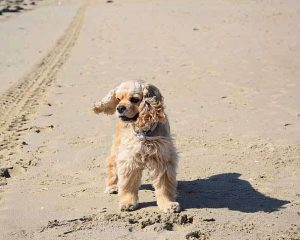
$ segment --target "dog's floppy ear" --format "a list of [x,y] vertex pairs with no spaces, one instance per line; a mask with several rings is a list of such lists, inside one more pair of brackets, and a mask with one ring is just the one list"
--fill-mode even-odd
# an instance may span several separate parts
[[144,118],[145,123],[150,120],[156,122],[156,121],[163,122],[164,122],[166,117],[164,111],[163,97],[158,88],[151,84],[146,83],[142,85],[143,89],[143,100],[140,106],[142,108],[140,112],[140,116],[139,119],[143,119]]
[[153,99],[153,98],[157,101],[161,103],[163,102],[163,98],[162,95],[157,87],[151,84],[147,83],[146,82],[143,86],[143,97],[146,102],[148,98],[149,99]]
[[94,112],[98,114],[103,112],[104,113],[108,115],[111,115],[115,113],[117,104],[118,104],[118,101],[116,97],[116,90],[114,89],[110,91],[109,92],[102,100],[95,103],[93,109]]

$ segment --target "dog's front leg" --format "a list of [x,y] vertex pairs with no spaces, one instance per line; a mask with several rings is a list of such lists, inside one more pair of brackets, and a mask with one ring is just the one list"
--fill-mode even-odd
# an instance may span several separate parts
[[164,212],[179,212],[180,210],[180,206],[178,202],[176,202],[176,190],[177,186],[176,175],[176,163],[169,162],[167,163],[166,164],[163,174],[161,169],[155,169],[153,173],[153,186],[154,184],[156,194],[157,202],[159,209]]
[[119,196],[120,200],[119,205],[121,211],[132,211],[138,208],[138,192],[141,181],[142,175],[142,169],[138,167],[136,167],[132,162],[134,161],[121,161],[119,162],[118,163],[118,182]]

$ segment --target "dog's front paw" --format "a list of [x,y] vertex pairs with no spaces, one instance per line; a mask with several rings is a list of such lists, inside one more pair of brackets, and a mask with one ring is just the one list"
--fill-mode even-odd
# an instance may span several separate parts
[[111,194],[117,194],[118,193],[118,189],[117,186],[107,186],[104,191],[104,193]]
[[133,211],[137,209],[138,205],[137,201],[136,203],[126,202],[120,202],[119,206],[121,211]]
[[158,204],[159,209],[165,213],[171,213],[180,212],[181,210],[180,204],[177,202],[164,202],[166,203],[162,203]]

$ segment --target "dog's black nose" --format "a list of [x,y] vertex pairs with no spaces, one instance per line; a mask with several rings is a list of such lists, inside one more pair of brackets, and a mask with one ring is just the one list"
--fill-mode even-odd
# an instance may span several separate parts
[[118,105],[117,110],[119,113],[123,113],[126,109],[126,107],[124,106],[119,106]]

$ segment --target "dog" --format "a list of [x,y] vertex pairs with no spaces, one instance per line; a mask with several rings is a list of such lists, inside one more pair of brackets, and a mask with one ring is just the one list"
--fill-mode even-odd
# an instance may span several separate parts
[[119,86],[112,90],[100,101],[96,102],[93,109],[96,114],[103,113],[109,115],[116,113],[118,118],[116,130],[110,155],[107,160],[107,176],[105,192],[111,194],[118,193],[119,197],[119,206],[121,211],[132,211],[138,208],[138,192],[140,185],[142,176],[142,172],[146,167],[149,169],[157,200],[157,204],[160,210],[164,212],[180,212],[180,205],[176,200],[176,192],[177,186],[176,175],[176,171],[178,163],[178,157],[177,152],[170,135],[170,128],[168,118],[165,112],[163,97],[158,88],[151,84],[140,81],[122,82]]

